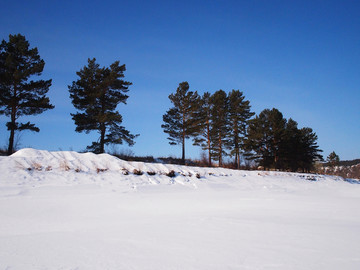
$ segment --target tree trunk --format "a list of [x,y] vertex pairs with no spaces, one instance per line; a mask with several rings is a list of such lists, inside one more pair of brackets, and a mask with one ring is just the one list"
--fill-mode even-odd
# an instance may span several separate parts
[[208,166],[211,166],[211,147],[210,132],[209,121],[207,121],[207,135],[208,151]]
[[235,164],[237,170],[239,167],[239,151],[238,138],[236,134],[235,137],[235,141],[234,139],[235,143]]
[[105,124],[102,123],[101,126],[101,130],[100,145],[100,153],[104,153],[105,152],[104,148],[105,142],[105,135],[106,129]]
[[10,134],[9,141],[8,150],[7,154],[10,155],[14,152],[13,145],[14,145],[15,129],[15,117],[14,119],[12,115],[11,117]]
[[221,132],[219,135],[219,167],[223,166],[222,165],[222,141]]
[[[16,109],[17,109],[15,104],[12,104],[11,111],[11,122],[9,127],[10,131],[9,143],[8,148],[8,153],[6,154],[10,155],[13,154],[14,150],[13,148],[14,144],[15,131],[16,127]],[[17,95],[17,89],[16,84],[14,87],[13,100],[15,100]]]
[[185,134],[183,134],[182,141],[182,164],[185,165]]

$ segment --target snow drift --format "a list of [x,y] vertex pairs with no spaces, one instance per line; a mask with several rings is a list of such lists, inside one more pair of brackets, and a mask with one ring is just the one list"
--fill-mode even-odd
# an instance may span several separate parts
[[23,149],[9,157],[0,157],[0,269],[256,269],[360,269],[360,217],[358,209],[360,202],[360,186],[357,181],[348,182],[339,177],[291,173],[231,170],[220,168],[204,168],[134,162],[127,162],[106,154],[98,155],[89,153],[81,154],[74,152],[52,152],[29,149]]

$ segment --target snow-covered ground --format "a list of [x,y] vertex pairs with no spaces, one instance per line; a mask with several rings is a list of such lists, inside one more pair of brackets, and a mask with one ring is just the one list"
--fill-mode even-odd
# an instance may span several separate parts
[[[108,155],[80,154],[73,152],[50,152],[31,149],[24,149],[11,156],[0,158],[0,270],[31,269],[152,269],[156,270],[187,269],[205,270],[218,269],[287,269],[360,269],[360,186],[355,180],[351,183],[337,177],[275,172],[239,171],[217,168],[203,168],[158,164],[149,164],[123,161]],[[165,175],[171,170],[175,170],[175,178]],[[134,169],[141,171],[142,175],[134,175]]]

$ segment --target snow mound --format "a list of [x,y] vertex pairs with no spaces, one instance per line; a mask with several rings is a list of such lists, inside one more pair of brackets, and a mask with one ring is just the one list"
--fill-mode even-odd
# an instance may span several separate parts
[[128,162],[107,154],[79,153],[71,151],[49,151],[27,148],[18,151],[9,157],[0,158],[1,183],[11,185],[31,185],[35,187],[45,185],[93,184],[104,186],[109,186],[128,190],[157,185],[179,185],[192,188],[211,188],[222,189],[226,188],[245,189],[276,189],[283,190],[299,188],[295,183],[302,183],[301,188],[309,188],[309,183],[314,182],[321,185],[327,185],[331,182],[344,182],[341,177],[306,174],[276,172],[232,170],[221,168],[206,168],[164,164],[156,163]]

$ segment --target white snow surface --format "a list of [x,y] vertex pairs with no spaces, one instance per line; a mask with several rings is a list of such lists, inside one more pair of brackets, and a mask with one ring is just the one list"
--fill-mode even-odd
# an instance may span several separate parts
[[[269,269],[283,270],[300,269],[360,269],[360,186],[357,181],[348,182],[339,177],[290,173],[232,170],[220,168],[205,168],[123,161],[107,154],[97,155],[89,153],[81,154],[74,152],[50,152],[24,148],[9,157],[0,157],[0,270],[31,269],[57,269],[61,270],[90,269],[133,269],[180,270],[244,269],[248,270]],[[177,175],[172,178],[164,175],[173,169]],[[142,171],[142,175],[134,175],[134,169]]]

